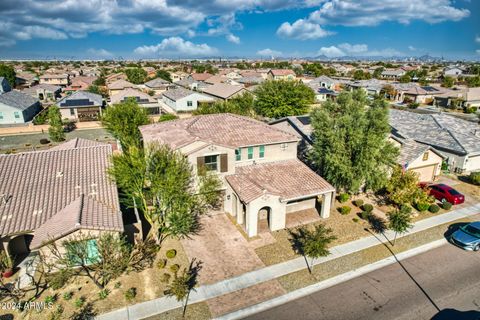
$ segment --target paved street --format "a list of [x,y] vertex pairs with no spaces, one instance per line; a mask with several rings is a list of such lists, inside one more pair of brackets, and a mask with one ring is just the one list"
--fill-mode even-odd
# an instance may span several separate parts
[[340,319],[344,320],[377,319],[444,319],[467,320],[480,319],[480,252],[466,252],[449,244],[402,261],[401,265],[397,263],[316,293],[269,310],[251,316],[247,318],[252,320],[267,319]]

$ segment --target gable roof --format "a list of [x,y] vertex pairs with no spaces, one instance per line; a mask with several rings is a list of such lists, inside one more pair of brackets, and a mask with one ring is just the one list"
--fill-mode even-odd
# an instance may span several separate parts
[[164,96],[174,101],[181,99],[193,94],[197,93],[199,93],[194,91],[183,88],[178,88],[170,90],[169,90],[161,94]]
[[[68,108],[82,106],[103,106],[103,100],[102,96],[97,94],[86,91],[77,91],[67,96],[58,101],[57,104],[60,108]],[[72,104],[76,102],[74,101],[79,101],[79,103],[87,103],[85,104]]]
[[12,91],[6,92],[0,95],[0,104],[4,104],[11,107],[22,111],[26,110],[37,103],[38,103],[38,99],[35,98],[28,94],[18,91],[14,90]]
[[213,76],[212,74],[206,73],[192,73],[190,76],[196,81],[204,81],[209,78]]
[[150,88],[162,88],[166,86],[171,85],[171,83],[161,78],[157,78],[152,80],[151,80],[145,83],[145,87],[146,86]]
[[293,70],[289,69],[272,69],[268,72],[270,72],[275,76],[280,76],[295,75],[295,72]]
[[[117,190],[115,183],[111,181],[106,172],[110,165],[110,157],[112,153],[111,145],[97,145],[99,146],[47,150],[8,155],[0,155],[0,194],[7,198],[6,203],[0,202],[0,236],[18,233],[34,232],[55,215],[65,209],[69,212],[78,207],[73,204],[82,195],[86,195],[82,211],[92,227],[98,229],[123,226]],[[72,226],[64,226],[68,229]]]
[[418,143],[412,139],[404,138],[392,133],[391,138],[401,144],[400,153],[397,161],[400,165],[404,166],[408,166],[409,163],[411,163],[420,157],[426,152],[430,150],[438,155],[442,158],[444,158],[444,156],[435,150],[435,149],[428,145]]
[[121,102],[128,98],[134,98],[136,99],[138,103],[155,103],[156,101],[154,98],[147,94],[138,90],[131,88],[127,88],[129,89],[124,89],[111,96],[111,102],[112,104]]
[[224,99],[227,99],[245,89],[244,88],[243,86],[236,86],[222,83],[218,83],[211,86],[207,87],[203,89],[203,93],[204,93],[217,97]]
[[78,138],[74,138],[56,146],[52,147],[47,150],[62,150],[78,148],[82,148],[96,146],[107,146],[108,144],[92,140],[85,139],[76,137]]
[[145,143],[157,142],[169,145],[171,148],[176,149],[199,140],[229,147],[236,148],[254,145],[270,144],[277,143],[299,141],[297,137],[276,128],[272,127],[267,124],[250,118],[232,114],[225,113],[223,114],[213,114],[197,116],[185,119],[181,119],[147,125],[139,127]]
[[37,84],[37,85],[27,88],[25,88],[22,92],[30,94],[34,94],[36,97],[37,91],[38,89],[42,90],[49,91],[53,93],[59,92],[63,89],[59,86],[48,84]]
[[112,90],[119,90],[127,88],[131,88],[135,87],[135,85],[123,79],[119,79],[107,85],[108,89]]

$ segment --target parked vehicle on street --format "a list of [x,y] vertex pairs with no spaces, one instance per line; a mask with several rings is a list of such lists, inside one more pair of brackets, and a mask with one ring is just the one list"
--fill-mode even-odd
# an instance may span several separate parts
[[465,201],[465,196],[453,188],[445,184],[434,184],[432,185],[428,185],[426,186],[430,195],[434,196],[438,200],[442,202],[449,202],[454,205],[461,204]]
[[465,250],[474,251],[480,251],[480,221],[476,221],[461,227],[450,236],[449,241],[453,244]]

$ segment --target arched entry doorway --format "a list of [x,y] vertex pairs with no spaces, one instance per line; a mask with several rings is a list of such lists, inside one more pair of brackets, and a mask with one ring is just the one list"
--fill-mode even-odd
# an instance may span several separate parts
[[258,233],[264,232],[268,232],[270,231],[271,221],[272,209],[268,206],[264,206],[259,210],[258,215]]
[[30,252],[29,246],[32,240],[33,236],[31,235],[18,235],[10,240],[8,244],[8,251],[11,257],[15,260],[15,264],[17,264],[23,260]]

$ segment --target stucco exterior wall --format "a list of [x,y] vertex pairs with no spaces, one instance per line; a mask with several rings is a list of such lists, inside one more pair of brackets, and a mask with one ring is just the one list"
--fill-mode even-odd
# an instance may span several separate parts
[[288,203],[286,205],[286,213],[289,213],[297,211],[315,208],[316,203],[317,199],[316,197],[296,202]]
[[[35,115],[41,111],[41,108],[38,102],[29,108],[24,110],[17,109],[4,104],[0,103],[0,111],[3,118],[4,119],[0,119],[0,124],[11,124],[24,123],[32,120]],[[15,118],[15,112],[19,113],[18,114],[19,118]]]
[[253,159],[248,159],[248,147],[240,148],[241,156],[241,161],[235,161],[237,166],[250,165],[255,161],[257,163],[262,163],[275,161],[295,159],[297,158],[297,142],[288,142],[290,143],[285,143],[265,145],[265,154],[264,158],[260,158],[259,154],[260,150],[260,146],[253,146]]
[[408,164],[408,170],[412,170],[413,169],[427,166],[436,165],[436,169],[434,175],[437,176],[441,173],[441,166],[443,159],[439,155],[434,152],[430,150],[428,150],[428,158],[427,160],[423,160],[423,155],[420,156],[412,162]]

